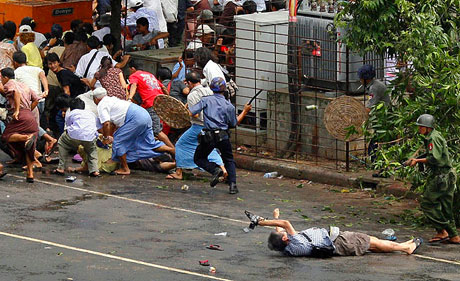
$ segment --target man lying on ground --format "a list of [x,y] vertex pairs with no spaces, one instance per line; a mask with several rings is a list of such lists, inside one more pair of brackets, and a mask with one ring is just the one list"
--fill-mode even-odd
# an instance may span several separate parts
[[296,233],[296,231],[288,220],[279,220],[279,208],[273,210],[273,220],[269,220],[246,211],[245,212],[248,217],[251,221],[251,225],[270,226],[276,227],[276,230],[271,233],[268,239],[268,247],[272,250],[279,251],[286,255],[293,256],[329,257],[333,255],[344,256],[364,255],[368,251],[382,253],[388,253],[398,251],[404,252],[410,255],[416,253],[424,241],[420,237],[401,243],[384,240],[362,233],[345,231],[340,231],[335,227],[331,227],[330,234],[326,229],[314,227]]

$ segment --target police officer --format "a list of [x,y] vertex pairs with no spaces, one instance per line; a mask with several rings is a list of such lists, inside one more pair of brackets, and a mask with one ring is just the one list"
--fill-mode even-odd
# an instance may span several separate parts
[[413,166],[419,163],[424,163],[429,169],[425,190],[420,205],[426,217],[435,228],[438,234],[428,241],[433,242],[445,241],[452,244],[460,244],[460,238],[457,231],[454,216],[454,194],[456,190],[456,175],[453,169],[446,141],[439,132],[434,129],[434,117],[429,114],[422,114],[417,120],[416,124],[419,126],[419,133],[425,136],[426,140],[426,158],[416,159],[412,158],[408,160],[408,165]]
[[362,65],[358,70],[358,76],[362,85],[365,87],[365,93],[369,95],[369,99],[366,104],[366,108],[369,113],[372,107],[380,102],[384,102],[386,106],[391,104],[390,96],[386,93],[387,87],[383,82],[375,78],[376,74],[374,67],[371,65]]
[[218,183],[219,177],[223,175],[222,169],[215,163],[208,160],[208,156],[214,148],[218,148],[220,152],[226,169],[228,173],[229,189],[229,194],[235,194],[239,192],[236,183],[236,171],[229,134],[229,128],[233,128],[243,120],[247,113],[251,110],[252,106],[247,103],[241,113],[237,118],[235,108],[224,96],[226,89],[226,85],[225,80],[220,77],[215,77],[210,84],[210,88],[214,93],[213,95],[204,97],[196,104],[190,108],[191,115],[193,116],[203,111],[204,123],[204,128],[199,136],[199,144],[194,155],[194,162],[199,166],[213,175],[210,185],[212,188]]
[[[365,106],[368,113],[371,111],[374,106],[382,102],[388,107],[391,103],[390,97],[388,94],[386,85],[381,81],[375,78],[376,74],[374,67],[372,65],[366,64],[359,68],[357,73],[361,83],[365,88],[365,94],[369,95],[369,99],[366,103]],[[371,138],[368,147],[368,154],[371,158],[371,162],[374,162],[376,157],[375,154],[378,147],[378,140],[375,136]],[[381,177],[381,172],[372,175],[375,177]]]

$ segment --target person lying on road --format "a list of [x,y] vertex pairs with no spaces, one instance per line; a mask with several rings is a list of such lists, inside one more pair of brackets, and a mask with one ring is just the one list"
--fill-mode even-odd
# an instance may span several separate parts
[[264,226],[273,226],[277,229],[269,235],[268,242],[268,247],[272,250],[279,251],[288,256],[307,256],[325,258],[335,255],[340,256],[355,256],[363,255],[368,251],[382,253],[388,253],[398,251],[404,252],[410,255],[416,253],[424,241],[420,237],[401,243],[384,240],[362,233],[345,231],[341,231],[336,227],[331,227],[330,234],[326,229],[314,227],[298,232],[293,227],[289,220],[279,220],[279,210],[277,207],[273,212],[274,220],[269,220],[246,211],[245,212],[248,217],[251,221],[251,228],[257,225]]

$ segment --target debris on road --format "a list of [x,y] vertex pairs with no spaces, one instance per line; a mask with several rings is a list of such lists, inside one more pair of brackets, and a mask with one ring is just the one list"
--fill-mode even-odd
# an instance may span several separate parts
[[66,177],[66,182],[73,182],[78,178],[75,176],[70,176]]
[[216,236],[222,236],[226,237],[227,236],[227,232],[223,232],[214,234]]
[[393,229],[389,228],[390,229],[384,229],[386,230],[382,231],[382,235],[383,235],[385,240],[394,241],[398,240],[397,239],[397,237],[395,235],[395,231]]
[[278,172],[274,171],[276,172],[272,172],[266,173],[264,174],[263,178],[274,178],[278,177]]
[[208,246],[205,248],[212,250],[223,251],[223,250],[220,245],[212,245],[212,244]]
[[212,266],[209,267],[209,272],[213,274],[216,273],[216,268]]
[[200,260],[199,263],[200,265],[205,266],[209,266],[210,264],[209,265],[209,260]]

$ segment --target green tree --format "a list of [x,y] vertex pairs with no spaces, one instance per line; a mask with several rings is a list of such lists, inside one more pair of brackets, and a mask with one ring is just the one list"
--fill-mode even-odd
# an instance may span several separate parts
[[[384,141],[399,140],[399,141],[381,148],[376,165],[389,166],[407,157],[417,150],[422,142],[416,132],[415,121],[420,114],[427,113],[435,115],[437,128],[448,139],[454,160],[459,164],[460,156],[460,114],[459,110],[460,92],[460,19],[459,14],[460,0],[358,0],[345,3],[343,11],[338,14],[335,21],[337,25],[347,30],[344,41],[350,49],[363,54],[370,51],[375,52],[383,56],[394,56],[399,61],[407,64],[399,73],[391,93],[395,106],[389,109],[382,107],[373,109],[373,116],[369,121],[369,127],[373,129],[378,138]],[[398,173],[403,176],[411,175],[407,169],[397,169]],[[410,87],[412,94],[406,93]]]

